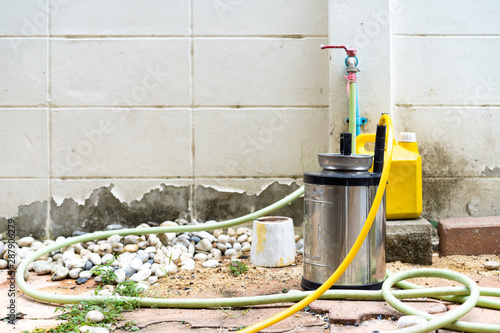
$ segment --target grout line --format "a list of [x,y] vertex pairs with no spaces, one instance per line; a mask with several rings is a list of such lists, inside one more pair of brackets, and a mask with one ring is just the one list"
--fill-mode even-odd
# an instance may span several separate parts
[[397,37],[404,37],[425,38],[469,38],[473,37],[478,38],[496,38],[500,37],[500,34],[419,34],[399,33],[393,33],[392,36]]
[[51,60],[52,55],[51,52],[51,40],[50,36],[51,28],[51,0],[47,1],[46,13],[48,25],[47,26],[46,36],[47,42],[47,69],[46,73],[47,93],[47,163],[47,178],[48,188],[47,209],[46,232],[46,236],[52,236],[51,209],[52,187],[52,160],[51,162],[52,154],[52,86],[51,77],[52,73]]
[[406,108],[496,108],[500,107],[500,104],[487,104],[477,105],[467,104],[469,105],[464,104],[460,105],[444,104],[430,104],[426,105],[422,104],[394,104],[395,107]]
[[[84,182],[107,181],[119,180],[122,181],[151,181],[166,182],[170,185],[169,181],[190,182],[193,180],[191,176],[181,177],[125,177],[117,177],[113,176],[105,177],[61,177],[53,176],[51,181],[80,181]],[[300,181],[303,179],[303,175],[276,175],[262,176],[257,176],[201,176],[197,179],[210,181],[219,180],[225,180],[229,179],[234,180],[271,180],[275,179],[280,180],[287,180]],[[423,179],[458,179],[456,178],[465,179],[500,179],[496,176],[491,176],[471,175],[467,176],[463,175],[449,176],[424,176]],[[3,181],[14,181],[37,180],[44,180],[48,178],[44,177],[9,177],[5,176],[0,178]]]
[[194,31],[194,0],[190,0],[189,9],[189,48],[190,46],[189,55],[189,69],[190,75],[189,79],[190,87],[190,98],[191,106],[190,104],[191,130],[190,136],[191,146],[191,171],[192,179],[190,187],[190,197],[189,210],[191,213],[191,218],[196,220],[196,193],[195,189],[196,175],[196,158],[195,135],[195,116],[194,109],[195,111],[194,90],[194,39],[193,35]]
[[[61,40],[91,40],[114,39],[181,39],[185,38],[192,39],[198,38],[215,39],[237,39],[241,38],[246,39],[288,39],[295,40],[328,38],[328,35],[300,35],[296,34],[284,35],[192,35],[192,29],[190,35],[50,35],[51,38]],[[9,38],[45,38],[48,36],[38,35],[1,35],[0,39],[4,38],[8,39]]]
[[[154,110],[177,109],[181,108],[204,109],[233,109],[237,110],[242,109],[260,109],[264,108],[269,109],[319,109],[329,108],[329,105],[236,105],[173,105],[151,106],[138,105],[132,106],[102,105],[87,105],[89,106],[81,105],[73,106],[49,104],[43,105],[0,105],[0,108],[11,109],[19,108],[28,109],[37,109],[50,107],[53,109],[68,109],[75,110],[104,109],[147,109]],[[481,108],[482,105],[475,105]],[[405,104],[395,104],[398,105],[407,105]],[[500,105],[492,105],[495,106],[500,106]]]

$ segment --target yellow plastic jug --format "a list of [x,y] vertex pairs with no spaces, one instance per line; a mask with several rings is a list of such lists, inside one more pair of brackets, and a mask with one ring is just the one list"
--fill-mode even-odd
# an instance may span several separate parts
[[[397,143],[394,139],[392,162],[386,190],[386,205],[387,219],[391,220],[400,219],[411,219],[419,217],[422,211],[422,167],[421,156],[419,155],[417,142],[415,133],[404,132],[400,134],[400,139]],[[375,142],[375,133],[368,133],[366,134],[360,134],[356,139],[356,150],[358,154],[373,154],[373,151],[368,151],[365,146],[368,143]]]

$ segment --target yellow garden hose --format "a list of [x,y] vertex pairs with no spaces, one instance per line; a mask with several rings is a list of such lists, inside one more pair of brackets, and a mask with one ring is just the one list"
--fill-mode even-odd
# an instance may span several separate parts
[[239,331],[242,333],[251,333],[258,332],[263,329],[279,322],[301,310],[317,299],[328,290],[329,290],[345,271],[354,259],[365,240],[369,232],[383,198],[388,178],[392,158],[393,140],[393,124],[391,119],[387,114],[383,114],[379,121],[379,125],[387,125],[387,136],[386,134],[387,147],[386,154],[384,159],[385,163],[383,168],[379,185],[373,202],[367,218],[363,227],[353,246],[343,261],[332,275],[314,292],[289,308],[265,320]]

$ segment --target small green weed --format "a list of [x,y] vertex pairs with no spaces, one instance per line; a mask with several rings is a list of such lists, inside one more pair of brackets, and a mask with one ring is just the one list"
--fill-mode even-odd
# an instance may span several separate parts
[[113,267],[111,267],[111,264],[116,260],[113,260],[113,261],[93,267],[91,270],[92,273],[101,278],[101,283],[104,285],[112,285],[116,284],[117,275],[114,272]]
[[[169,272],[168,274],[168,270],[163,266],[160,266],[159,268],[163,273],[166,278],[168,278]],[[172,254],[171,252],[169,258],[168,262],[168,266],[170,266],[172,262]]]
[[[139,307],[138,302],[136,301],[118,300],[101,300],[89,302],[82,302],[78,304],[71,305],[67,305],[61,308],[56,308],[55,312],[62,312],[57,318],[67,321],[53,328],[48,329],[38,328],[31,333],[80,333],[79,327],[83,325],[89,325],[110,328],[112,324],[123,318],[122,312],[134,310]],[[90,310],[97,310],[104,314],[104,321],[100,323],[89,322],[84,319]],[[22,333],[29,333],[29,331],[25,331]]]
[[140,331],[138,330],[140,330],[135,321],[129,321],[124,324],[124,329],[130,332]]
[[240,261],[234,260],[229,264],[229,269],[230,273],[234,276],[239,276],[243,274],[248,271],[248,268],[246,264]]
[[135,281],[130,280],[126,280],[117,284],[115,291],[116,293],[122,296],[137,297],[139,296],[141,290],[140,289]]
[[[99,326],[109,328],[119,320],[123,318],[122,312],[127,311],[131,311],[139,307],[138,300],[110,299],[79,303],[71,305],[67,305],[61,308],[56,308],[55,312],[61,312],[57,319],[67,320],[56,327],[48,329],[38,328],[31,333],[80,333],[79,327],[83,325]],[[101,290],[103,285],[110,284],[115,284],[117,277],[111,266],[111,262],[97,266],[93,270],[94,274],[100,276],[102,280],[101,285],[94,291],[97,293]],[[113,293],[123,296],[136,297],[140,297],[140,289],[135,281],[128,280],[118,283]],[[90,310],[96,310],[101,312],[104,316],[104,320],[99,323],[89,322],[84,319]],[[139,330],[135,322],[126,322],[125,329],[132,332]],[[22,333],[30,333],[28,330]]]

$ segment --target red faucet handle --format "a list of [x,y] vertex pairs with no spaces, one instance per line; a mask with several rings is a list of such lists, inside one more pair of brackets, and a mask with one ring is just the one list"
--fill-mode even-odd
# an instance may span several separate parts
[[356,50],[356,49],[351,47],[347,48],[346,46],[342,45],[320,45],[321,47],[321,49],[334,48],[343,48],[346,52],[348,56],[356,56],[357,51]]

